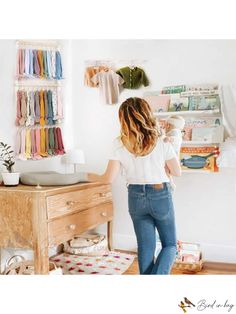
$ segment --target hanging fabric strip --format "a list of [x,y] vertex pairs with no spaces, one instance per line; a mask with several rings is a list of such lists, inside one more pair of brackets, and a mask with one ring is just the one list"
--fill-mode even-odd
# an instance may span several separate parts
[[45,123],[47,126],[48,122],[48,104],[47,91],[45,90],[43,91],[44,99],[44,111]]
[[33,126],[35,122],[35,100],[34,93],[32,90],[30,93],[29,91],[30,99],[30,125]]
[[34,77],[43,79],[47,79],[51,80],[52,79],[59,80],[63,79],[63,75],[61,55],[60,51],[50,50],[41,50],[31,49],[25,48],[27,49],[18,49],[17,56],[16,77],[19,79],[26,77],[27,78],[32,78]]
[[40,152],[40,143],[41,145],[40,138],[40,130],[38,127],[36,130],[35,128],[35,133],[36,149],[36,157],[37,159],[41,159],[42,158]]
[[25,76],[26,76],[28,77],[30,73],[29,68],[29,62],[30,64],[29,60],[30,62],[29,57],[29,49],[25,49],[24,64],[24,72]]
[[19,124],[22,126],[24,126],[26,121],[27,111],[27,106],[26,101],[27,101],[26,97],[26,93],[23,91],[22,90],[21,97],[21,117],[19,121]]
[[30,126],[31,122],[30,115],[30,94],[29,92],[25,92],[26,96],[26,119],[25,124],[26,126]]
[[54,120],[53,111],[52,97],[52,93],[50,89],[47,93],[47,97],[48,109],[48,115],[47,117],[48,125],[53,125],[54,123],[53,118]]
[[34,99],[35,111],[35,124],[39,124],[40,120],[40,104],[39,93],[37,90],[34,95]]
[[45,114],[44,99],[44,93],[42,89],[39,93],[40,103],[40,125],[43,126],[45,125]]
[[30,130],[31,134],[31,158],[34,160],[36,160],[36,155],[37,151],[36,146],[35,134],[35,130],[33,128]]
[[35,77],[39,78],[40,76],[40,66],[38,56],[37,50],[33,50],[33,72]]
[[59,154],[61,154],[61,155],[65,153],[64,148],[62,137],[61,130],[58,126],[56,129],[58,142],[58,146]]
[[59,51],[56,51],[56,68],[55,79],[59,80],[62,79],[62,69],[61,56]]
[[53,155],[55,154],[54,150],[55,146],[54,135],[53,128],[49,128],[49,135],[48,133],[49,137],[49,146],[48,153],[49,155]]
[[17,132],[16,137],[15,152],[17,158],[19,158],[19,155],[21,151],[21,131],[20,128]]
[[21,91],[18,90],[17,93],[17,111],[16,116],[17,114],[16,121],[16,122],[17,127],[20,123],[19,122],[21,118]]
[[44,128],[40,128],[40,155],[43,157],[47,157],[48,155],[48,153],[46,151],[45,133],[45,129]]
[[25,152],[25,157],[28,159],[32,158],[31,157],[31,131],[28,127],[26,130],[26,137]]
[[22,129],[21,131],[20,146],[20,150],[19,159],[24,160],[26,160],[25,151],[25,135],[26,137],[25,129]]

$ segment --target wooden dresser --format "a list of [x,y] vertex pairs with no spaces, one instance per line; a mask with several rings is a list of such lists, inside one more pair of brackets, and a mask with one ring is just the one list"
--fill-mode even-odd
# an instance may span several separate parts
[[0,187],[0,248],[25,248],[34,250],[35,274],[48,274],[49,266],[48,248],[54,246],[58,245],[87,230],[92,229],[100,224],[107,223],[108,246],[110,250],[112,246],[112,230],[113,208],[112,201],[111,186],[98,183],[83,183],[74,185],[59,187],[45,187],[39,188],[32,186],[26,186],[20,185],[16,187]]

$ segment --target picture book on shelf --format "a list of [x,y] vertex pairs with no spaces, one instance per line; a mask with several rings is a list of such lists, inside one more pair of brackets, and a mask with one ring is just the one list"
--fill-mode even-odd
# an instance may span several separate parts
[[204,90],[200,91],[188,91],[182,92],[180,93],[181,97],[199,96],[212,96],[217,95],[219,94],[218,90]]
[[161,93],[164,94],[173,94],[180,93],[186,91],[186,85],[174,85],[172,86],[167,86],[162,89]]
[[223,126],[216,126],[212,127],[192,128],[192,136],[191,140],[194,141],[198,141],[214,143],[222,143],[223,141],[224,130]]
[[183,170],[203,170],[213,172],[217,172],[218,168],[216,162],[216,157],[218,156],[219,152],[219,148],[215,146],[207,146],[203,147],[181,147],[180,156],[180,160],[181,166]]
[[217,84],[195,84],[191,85],[186,85],[186,92],[193,91],[199,92],[212,91],[218,91],[219,89],[219,85]]
[[180,94],[171,94],[170,101],[169,110],[167,110],[171,112],[182,111],[187,111],[189,107],[189,101],[188,97],[181,97]]
[[212,127],[221,126],[222,124],[222,118],[218,116],[214,116],[216,117],[209,117],[199,118],[189,117],[185,119],[185,125],[183,131],[183,140],[186,141],[191,141],[192,139],[192,132],[193,128],[208,128]]
[[170,95],[158,94],[158,92],[154,93],[154,92],[152,93],[146,93],[144,96],[144,98],[148,103],[154,112],[167,112],[169,107],[170,101]]
[[189,97],[189,110],[193,111],[196,110],[219,110],[220,106],[220,99],[218,95],[209,96],[193,96]]

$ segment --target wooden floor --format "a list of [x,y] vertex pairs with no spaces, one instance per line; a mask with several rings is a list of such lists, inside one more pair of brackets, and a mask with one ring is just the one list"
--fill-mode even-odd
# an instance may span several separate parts
[[[203,267],[201,271],[195,274],[193,273],[188,273],[177,270],[172,270],[171,274],[174,275],[187,275],[191,274],[192,275],[235,275],[236,273],[236,264],[221,263],[215,262],[208,261],[204,262]],[[125,275],[137,275],[139,274],[137,258],[135,258],[134,262],[124,274]],[[132,254],[136,254],[131,252],[127,252],[125,253]]]

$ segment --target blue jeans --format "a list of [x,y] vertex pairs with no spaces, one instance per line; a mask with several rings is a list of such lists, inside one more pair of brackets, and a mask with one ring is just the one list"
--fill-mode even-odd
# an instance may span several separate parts
[[[169,183],[163,183],[163,187],[158,189],[153,185],[148,184],[146,185],[138,185],[132,184],[128,186],[128,194],[129,212],[132,219],[137,240],[138,248],[138,259],[140,274],[158,274],[162,275],[169,274],[173,265],[175,259],[177,248],[175,221],[174,210],[172,200],[172,196]],[[157,258],[154,262],[154,257],[156,246],[156,229],[158,231],[162,247]]]

